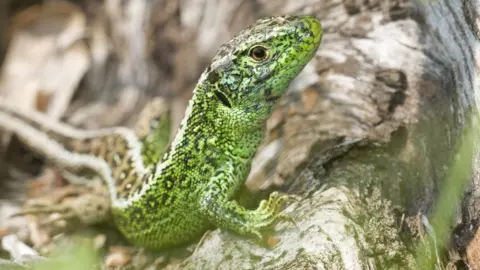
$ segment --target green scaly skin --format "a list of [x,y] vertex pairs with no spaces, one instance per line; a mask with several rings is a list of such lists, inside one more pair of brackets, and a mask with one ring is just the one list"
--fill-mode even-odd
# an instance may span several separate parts
[[[322,31],[320,23],[311,16],[282,16],[261,19],[236,35],[233,39],[221,46],[209,67],[204,71],[194,91],[180,128],[163,157],[156,150],[155,135],[165,139],[157,130],[140,140],[131,138],[128,132],[122,129],[93,133],[81,133],[69,132],[43,123],[39,116],[33,120],[20,113],[0,107],[0,126],[16,133],[23,142],[58,166],[74,173],[85,167],[101,175],[109,187],[113,217],[118,228],[132,243],[152,249],[166,248],[187,243],[199,237],[211,226],[224,228],[242,235],[263,238],[260,232],[286,216],[279,212],[287,196],[274,193],[255,210],[247,210],[232,199],[244,182],[250,169],[251,161],[264,135],[264,124],[289,84],[313,57],[321,41]],[[59,151],[54,147],[35,142],[40,136],[39,131],[47,134],[49,139],[60,145]],[[264,48],[262,57],[252,55],[252,49],[259,46]],[[141,151],[134,147],[141,144]]]

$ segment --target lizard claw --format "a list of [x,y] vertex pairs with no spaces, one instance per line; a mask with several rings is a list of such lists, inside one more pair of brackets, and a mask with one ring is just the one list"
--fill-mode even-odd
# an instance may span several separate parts
[[264,237],[262,233],[260,231],[256,230],[252,230],[251,232],[254,238],[258,241],[263,241]]
[[293,195],[276,192],[271,193],[266,206],[276,213],[279,213],[281,210],[288,202],[292,202],[292,201],[296,202],[300,201],[300,197],[296,195]]
[[292,224],[296,227],[298,227],[293,217],[287,214],[281,212],[281,211],[287,202],[297,198],[294,196],[277,192],[273,192],[269,197],[269,199],[261,201],[259,207],[252,213],[254,217],[254,223],[253,221],[249,230],[250,234],[257,238],[263,238],[259,232],[261,230],[273,227],[278,221],[284,220]]
[[299,228],[297,223],[295,219],[290,215],[283,213],[281,213],[277,215],[277,220],[280,221],[285,221],[289,223],[298,229]]

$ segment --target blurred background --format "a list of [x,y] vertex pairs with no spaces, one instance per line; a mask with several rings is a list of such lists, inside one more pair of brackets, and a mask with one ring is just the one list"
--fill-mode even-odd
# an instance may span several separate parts
[[[70,103],[76,104],[68,114],[71,122],[91,128],[128,122],[151,96],[161,96],[174,101],[179,110],[183,110],[198,77],[220,44],[261,14],[256,14],[256,8],[246,1],[179,1],[175,0],[159,1],[109,1],[25,1],[2,1],[0,9],[0,25],[2,33],[0,40],[2,66],[0,80],[0,93],[19,105],[38,109],[58,118],[64,116]],[[75,110],[75,115],[69,115]],[[80,111],[74,109],[82,107]]]
[[[42,111],[52,118],[64,121],[73,125],[89,129],[120,125],[133,126],[140,112],[152,97],[161,97],[169,104],[172,136],[183,117],[186,105],[200,74],[208,64],[219,46],[256,19],[264,16],[284,14],[311,14],[320,18],[327,32],[330,20],[337,21],[339,12],[347,16],[349,4],[336,6],[335,1],[289,1],[245,0],[241,1],[219,0],[130,0],[39,1],[21,0],[17,1],[1,1],[0,6],[0,95],[17,106]],[[301,126],[294,125],[287,131],[290,135],[297,134],[298,130],[318,126],[315,121],[306,123],[301,113],[307,111],[325,112],[330,110],[331,105],[319,104],[319,96],[322,92],[318,74],[326,68],[315,58],[292,85],[291,95],[284,100],[267,125],[268,131],[265,145],[282,137],[284,133],[282,125],[289,115]],[[307,143],[303,148],[295,141],[297,152],[293,156],[301,162],[308,148],[319,138],[312,138],[311,134],[316,133],[328,138],[333,134],[331,126],[325,125],[321,131],[306,132],[301,140]],[[262,156],[269,160],[279,154],[281,144],[276,140]],[[264,161],[252,171],[263,179],[265,172],[259,169],[269,162]],[[338,127],[345,128],[338,124],[338,117],[333,116],[331,120]],[[371,7],[382,12],[380,3]],[[290,174],[295,166],[284,166]],[[353,12],[359,13],[361,8],[352,8]],[[248,181],[258,188],[261,184]],[[276,165],[270,167],[270,175]]]

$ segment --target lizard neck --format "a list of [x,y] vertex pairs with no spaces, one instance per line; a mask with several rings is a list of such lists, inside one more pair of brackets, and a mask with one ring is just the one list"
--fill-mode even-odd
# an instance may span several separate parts
[[[205,72],[196,87],[190,100],[183,120],[168,150],[156,167],[154,179],[160,179],[166,167],[173,165],[184,164],[183,170],[201,170],[205,176],[227,162],[249,164],[244,170],[248,170],[248,166],[264,136],[264,123],[254,124],[247,114],[242,116],[242,112],[225,106],[215,95],[215,89],[202,79],[206,77]],[[197,167],[201,164],[202,168]]]

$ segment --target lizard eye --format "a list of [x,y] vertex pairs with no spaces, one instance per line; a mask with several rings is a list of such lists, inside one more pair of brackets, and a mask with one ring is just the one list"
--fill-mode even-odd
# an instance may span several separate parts
[[264,60],[267,59],[268,55],[268,49],[262,46],[257,45],[257,46],[252,47],[249,52],[249,56],[254,60],[259,62]]

